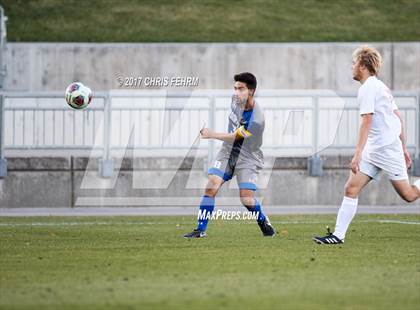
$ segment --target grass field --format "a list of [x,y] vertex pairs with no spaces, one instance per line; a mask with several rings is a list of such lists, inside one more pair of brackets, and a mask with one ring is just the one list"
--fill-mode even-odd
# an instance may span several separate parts
[[0,0],[9,19],[8,26],[8,41],[116,42],[243,42],[362,41],[420,41],[420,0],[415,0],[281,0],[238,0],[234,1],[216,0],[199,1],[195,0],[92,0],[88,1],[72,0]]
[[0,218],[0,295],[0,309],[89,309],[110,308],[121,309],[168,308],[191,309],[239,308],[250,309],[418,309],[420,302],[420,215],[359,215],[352,226],[345,245],[332,247],[315,245],[310,239],[314,234],[322,233],[326,224],[333,225],[335,216],[279,216],[271,218],[279,234],[274,238],[262,238],[256,223],[243,221],[213,221],[209,227],[209,237],[205,239],[186,240],[181,237],[194,226],[194,217],[163,217],[9,218]]

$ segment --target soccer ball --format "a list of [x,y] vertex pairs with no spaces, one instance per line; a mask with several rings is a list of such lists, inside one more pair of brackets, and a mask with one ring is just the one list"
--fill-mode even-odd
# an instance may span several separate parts
[[69,85],[66,90],[65,97],[67,104],[71,107],[75,109],[82,109],[88,106],[92,99],[92,92],[90,88],[86,86],[79,82],[74,82]]

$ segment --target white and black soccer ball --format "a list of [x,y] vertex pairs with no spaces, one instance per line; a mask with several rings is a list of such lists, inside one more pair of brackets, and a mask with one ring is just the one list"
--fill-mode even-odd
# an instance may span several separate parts
[[92,99],[92,92],[90,88],[86,86],[79,82],[73,82],[68,86],[66,90],[65,97],[67,104],[71,107],[75,109],[82,109],[88,106],[90,103]]

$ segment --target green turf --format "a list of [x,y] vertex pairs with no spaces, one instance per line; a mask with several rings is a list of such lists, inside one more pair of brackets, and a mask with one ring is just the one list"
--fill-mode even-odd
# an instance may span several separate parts
[[121,1],[113,0],[0,0],[9,18],[8,27],[8,41],[59,41],[82,42],[248,42],[359,41],[420,41],[420,0],[281,0],[238,0],[234,1],[218,0],[127,0]]
[[134,217],[40,218],[0,218],[0,309],[96,309],[100,308],[133,309],[157,308],[204,309],[230,308],[237,309],[418,309],[420,302],[420,225],[392,223],[378,223],[377,219],[420,222],[420,215],[357,215],[344,246],[318,246],[311,241],[313,234],[322,233],[325,225],[333,225],[335,216],[276,216],[271,219],[280,234],[274,238],[262,238],[256,223],[241,221],[213,221],[209,227],[209,237],[205,239],[186,240],[180,237],[194,226],[194,217]]

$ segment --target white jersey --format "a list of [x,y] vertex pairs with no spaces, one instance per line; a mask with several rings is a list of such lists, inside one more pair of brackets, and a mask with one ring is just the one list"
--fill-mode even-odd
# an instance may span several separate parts
[[358,100],[360,115],[373,113],[372,122],[368,135],[368,139],[364,148],[362,158],[366,161],[396,176],[400,176],[405,177],[407,169],[403,152],[402,143],[400,139],[401,129],[401,122],[398,116],[393,112],[398,109],[388,87],[374,76],[370,76],[363,84],[358,91]]
[[373,152],[393,144],[398,140],[401,133],[401,125],[400,118],[393,112],[399,108],[396,105],[393,97],[389,89],[382,81],[378,80],[375,76],[370,76],[359,89],[357,98],[361,115],[373,113],[371,127],[369,131],[367,142],[365,146],[366,152]]

